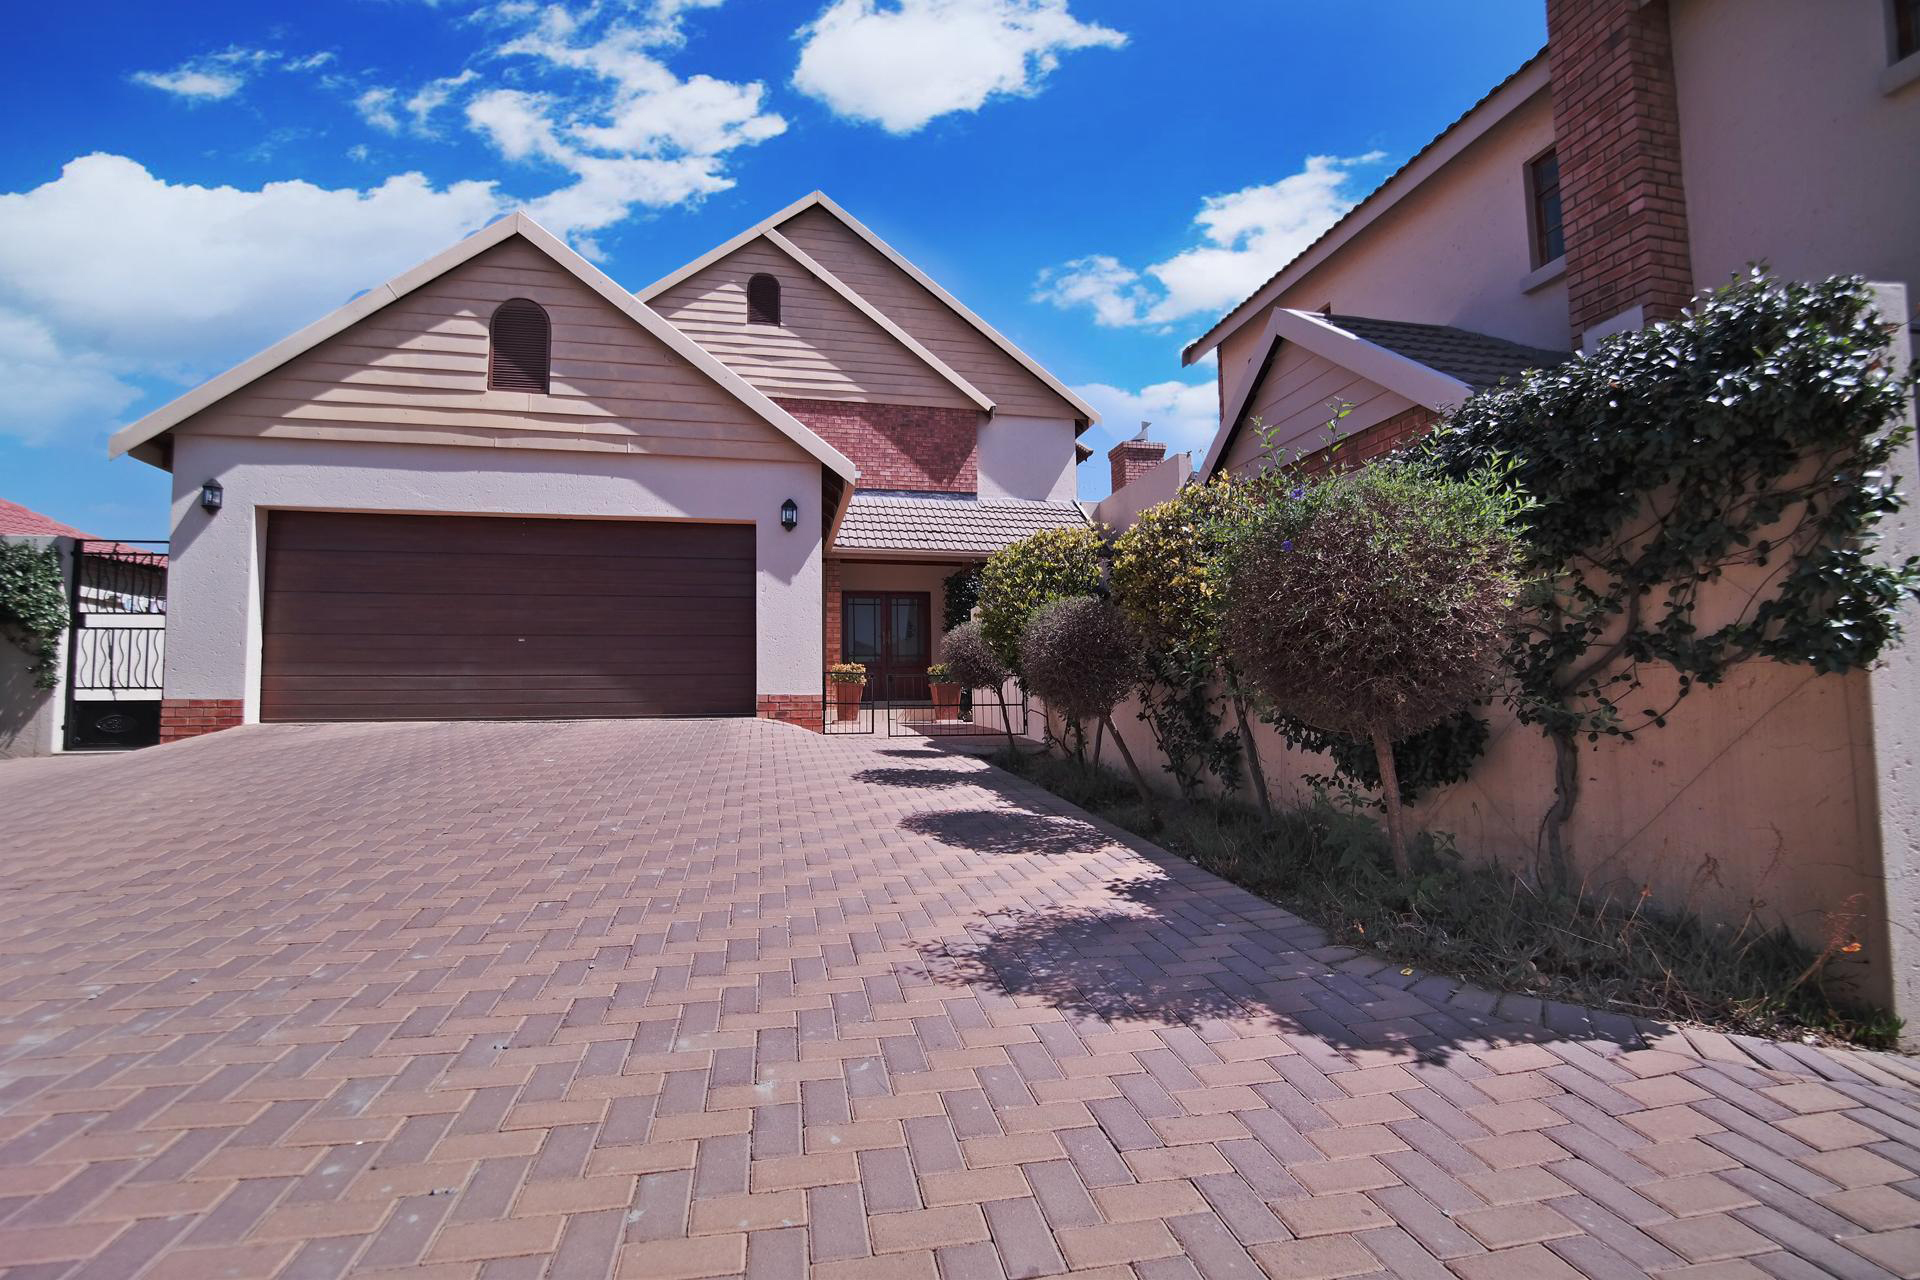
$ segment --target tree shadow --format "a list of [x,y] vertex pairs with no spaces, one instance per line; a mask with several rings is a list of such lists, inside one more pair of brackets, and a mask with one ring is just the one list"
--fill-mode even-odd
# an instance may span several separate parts
[[876,750],[874,754],[898,758],[945,758],[950,754],[942,750],[930,748],[881,748]]
[[[1068,817],[1020,810],[982,808],[946,810],[908,815],[900,821],[901,828],[955,847],[986,853],[1054,856],[1112,848],[1116,841],[1089,822]],[[991,783],[987,777],[969,775],[980,782]]]
[[993,777],[986,770],[975,770],[904,767],[882,767],[861,770],[851,775],[854,781],[881,785],[933,789],[970,785],[992,789]]
[[[1113,1025],[1189,1026],[1206,1035],[1208,1023],[1232,1023],[1240,1034],[1274,1034],[1287,1041],[1304,1060],[1325,1066],[1332,1057],[1363,1050],[1412,1065],[1446,1066],[1468,1050],[1500,1043],[1569,1043],[1605,1055],[1642,1045],[1638,1030],[1624,1018],[1487,992],[1458,981],[1417,972],[1376,955],[1330,944],[1320,928],[1260,899],[1221,912],[1217,892],[1195,880],[1208,874],[1185,864],[1106,885],[1111,906],[1048,908],[984,915],[965,927],[965,935],[918,944],[929,975],[936,981],[1044,1004],[1080,1022]],[[1007,824],[976,846],[1002,853],[1013,827]],[[953,821],[936,824],[948,836],[970,836],[978,825]],[[1240,912],[1260,911],[1263,926],[1249,929]]]

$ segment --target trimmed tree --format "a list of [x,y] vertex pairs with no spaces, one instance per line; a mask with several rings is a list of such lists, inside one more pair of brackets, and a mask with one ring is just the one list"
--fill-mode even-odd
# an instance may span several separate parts
[[986,642],[978,623],[969,621],[959,624],[947,632],[942,641],[941,654],[951,680],[965,690],[992,688],[1000,693],[1001,712],[1010,751],[1015,748],[1012,726],[1003,691],[1011,673]]
[[1005,666],[1025,684],[1020,641],[1029,621],[1042,607],[1053,600],[1096,594],[1100,589],[1100,533],[1089,525],[1038,532],[1011,544],[992,555],[981,572],[978,597],[979,623],[984,639]]
[[1273,710],[1327,732],[1370,740],[1375,751],[1394,866],[1404,875],[1411,870],[1393,742],[1437,724],[1494,685],[1520,585],[1516,522],[1525,505],[1491,470],[1451,480],[1422,463],[1388,460],[1272,493],[1239,524],[1228,552],[1224,633],[1227,651]]
[[[1165,502],[1147,509],[1115,540],[1111,582],[1111,597],[1141,640],[1151,688],[1143,691],[1143,712],[1184,795],[1193,793],[1205,768],[1230,787],[1238,783],[1237,756],[1243,750],[1259,806],[1270,818],[1271,804],[1262,763],[1250,728],[1247,690],[1238,669],[1225,652],[1221,631],[1225,598],[1222,555],[1229,536],[1231,515],[1248,500],[1246,492],[1224,475],[1205,485],[1190,485]],[[1216,685],[1235,711],[1236,729],[1217,733]]]
[[[1529,573],[1539,582],[1505,655],[1514,672],[1510,702],[1520,721],[1539,726],[1555,747],[1556,797],[1542,824],[1542,868],[1556,888],[1570,888],[1572,860],[1565,833],[1580,791],[1579,740],[1622,739],[1659,726],[1695,685],[1715,685],[1740,663],[1761,660],[1809,666],[1821,674],[1861,669],[1897,641],[1902,601],[1920,595],[1920,562],[1882,563],[1874,555],[1882,521],[1904,504],[1888,469],[1911,437],[1906,408],[1912,383],[1889,363],[1886,324],[1859,278],[1788,284],[1758,271],[1702,297],[1680,318],[1609,339],[1586,357],[1528,375],[1518,386],[1471,397],[1434,439],[1434,458],[1453,475],[1468,476],[1506,459],[1505,482],[1531,496],[1526,543]],[[1676,694],[1651,707],[1636,698],[1647,663],[1663,664],[1677,675]],[[1710,591],[1710,585],[1737,571],[1741,589]]]
[[1131,753],[1112,723],[1112,711],[1143,678],[1140,645],[1120,611],[1107,601],[1089,595],[1051,601],[1038,610],[1025,629],[1019,648],[1028,686],[1069,719],[1076,722],[1095,721],[1114,740],[1151,818],[1156,808],[1154,798]]

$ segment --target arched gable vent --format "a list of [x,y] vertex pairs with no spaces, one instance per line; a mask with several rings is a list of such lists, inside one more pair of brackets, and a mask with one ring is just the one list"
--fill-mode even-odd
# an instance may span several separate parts
[[488,383],[490,389],[547,393],[550,389],[551,323],[545,309],[529,299],[515,298],[502,303],[494,310],[489,327],[490,341]]
[[759,273],[750,277],[747,288],[748,323],[776,325],[781,324],[781,284],[774,275]]

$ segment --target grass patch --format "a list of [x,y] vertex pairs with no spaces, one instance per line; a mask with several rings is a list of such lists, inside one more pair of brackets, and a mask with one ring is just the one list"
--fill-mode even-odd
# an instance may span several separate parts
[[1550,897],[1499,867],[1467,865],[1445,842],[1423,836],[1411,880],[1392,873],[1382,832],[1368,816],[1323,800],[1311,807],[1278,813],[1270,830],[1250,807],[1228,802],[1160,797],[1157,827],[1125,776],[1061,757],[1000,751],[992,762],[1326,928],[1333,940],[1484,985],[1647,1018],[1685,1020],[1747,1034],[1780,1037],[1815,1034],[1875,1047],[1894,1047],[1901,1021],[1845,998],[1829,966],[1839,942],[1817,953],[1780,928],[1767,929],[1751,917],[1737,928],[1651,911],[1643,901]]

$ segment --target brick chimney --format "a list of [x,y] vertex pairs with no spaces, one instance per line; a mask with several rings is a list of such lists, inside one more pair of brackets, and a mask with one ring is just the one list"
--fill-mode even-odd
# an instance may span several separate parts
[[1548,0],[1549,61],[1566,252],[1570,324],[1576,346],[1593,327],[1610,323],[1606,331],[1672,317],[1688,303],[1693,292],[1667,0]]
[[1110,460],[1112,491],[1117,492],[1163,459],[1166,452],[1166,444],[1147,440],[1146,435],[1150,423],[1143,422],[1139,434],[1114,446],[1107,454]]

